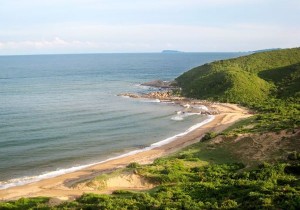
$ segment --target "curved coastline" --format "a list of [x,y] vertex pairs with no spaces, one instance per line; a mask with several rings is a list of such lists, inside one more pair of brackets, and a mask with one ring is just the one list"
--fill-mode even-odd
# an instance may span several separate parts
[[48,172],[35,176],[30,176],[13,179],[4,182],[0,182],[0,190],[4,190],[12,187],[21,186],[32,183],[47,179],[53,178],[58,176],[74,172],[99,164],[105,163],[109,161],[133,155],[159,147],[169,143],[176,140],[176,139],[181,137],[210,122],[214,119],[214,115],[208,115],[208,118],[203,121],[192,126],[185,131],[157,142],[153,143],[149,146],[144,148],[131,151],[117,156],[106,159],[102,161],[97,162],[78,166],[74,166],[69,168],[59,169],[54,171]]
[[206,120],[191,127],[186,131],[153,144],[148,147],[141,149],[132,151],[116,157],[110,158],[101,162],[95,163],[84,168],[71,172],[56,176],[51,178],[47,178],[20,186],[11,187],[6,189],[0,190],[0,199],[7,200],[17,199],[21,197],[29,197],[44,196],[62,198],[72,199],[84,193],[92,192],[97,193],[108,193],[104,191],[95,191],[73,188],[77,184],[89,180],[99,175],[119,168],[126,167],[131,162],[137,162],[141,164],[147,164],[153,162],[156,158],[164,156],[177,151],[189,145],[199,141],[204,134],[211,131],[219,132],[225,129],[240,119],[251,116],[247,110],[236,105],[230,104],[223,104],[217,103],[211,105],[210,108],[214,108],[218,110],[219,114],[210,117]]

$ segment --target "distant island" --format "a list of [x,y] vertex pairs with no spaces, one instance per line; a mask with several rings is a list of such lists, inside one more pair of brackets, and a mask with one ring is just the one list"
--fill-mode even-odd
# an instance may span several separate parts
[[164,50],[160,53],[183,53],[185,52],[174,50]]

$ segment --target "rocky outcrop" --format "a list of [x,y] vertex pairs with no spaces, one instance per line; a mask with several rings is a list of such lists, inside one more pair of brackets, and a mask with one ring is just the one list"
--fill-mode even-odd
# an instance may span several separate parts
[[175,96],[172,91],[155,91],[157,92],[152,92],[144,94],[128,93],[124,93],[117,95],[120,96],[134,98],[141,98],[158,99],[164,101],[175,101],[182,100],[185,98],[183,97]]
[[163,92],[161,91],[157,92],[152,92],[147,94],[147,96],[149,96],[151,98],[161,99],[165,100],[169,100],[172,95],[173,94],[169,91],[165,91]]
[[152,92],[145,94],[124,93],[119,95],[120,96],[134,98],[135,98],[158,99],[159,101],[164,102],[172,102],[179,105],[183,107],[182,113],[198,113],[206,115],[215,115],[220,114],[218,110],[212,107],[213,103],[208,101],[202,101],[198,100],[188,99],[187,98],[174,95],[172,91],[155,91],[157,92]]

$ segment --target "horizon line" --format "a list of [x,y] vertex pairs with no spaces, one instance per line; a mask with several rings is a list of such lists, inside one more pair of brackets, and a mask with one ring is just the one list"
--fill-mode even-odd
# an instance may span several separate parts
[[249,53],[257,51],[258,50],[240,51],[191,51],[193,52],[186,51],[168,52],[163,52],[164,50],[163,51],[153,52],[93,52],[71,53],[46,53],[20,54],[0,54],[0,57],[11,56],[35,56],[54,55],[82,55],[101,54],[175,54],[194,53]]

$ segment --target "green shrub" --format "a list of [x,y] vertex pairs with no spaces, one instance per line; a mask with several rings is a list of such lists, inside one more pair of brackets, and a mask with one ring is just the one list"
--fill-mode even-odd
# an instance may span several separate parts
[[12,209],[16,210],[31,209],[51,209],[48,205],[49,198],[45,197],[38,197],[34,198],[20,198],[19,200],[2,203],[0,201],[0,209],[7,210]]
[[136,162],[131,162],[133,163],[129,163],[126,167],[128,168],[135,169],[140,168],[140,164]]
[[300,160],[300,153],[296,152],[298,151],[294,151],[292,152],[288,155],[288,159],[291,160]]
[[214,132],[210,132],[206,133],[202,138],[201,141],[206,141],[211,139],[217,136],[218,135]]

